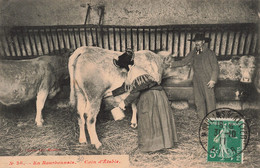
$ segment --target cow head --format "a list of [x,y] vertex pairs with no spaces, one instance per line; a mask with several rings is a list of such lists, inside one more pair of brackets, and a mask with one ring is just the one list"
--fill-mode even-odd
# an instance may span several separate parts
[[56,60],[57,64],[55,65],[57,69],[55,69],[55,71],[58,75],[59,73],[60,80],[68,80],[69,78],[68,65],[69,58],[70,56],[74,51],[73,49],[69,49],[65,48],[63,49],[62,49],[58,51],[56,50],[49,54],[49,55],[53,55],[56,56]]
[[159,51],[157,54],[161,56],[163,60],[163,68],[166,69],[171,68],[171,62],[174,61],[174,55],[172,55],[170,51]]
[[193,73],[192,69],[190,65],[188,65],[181,67],[176,67],[174,68],[170,65],[172,65],[172,62],[174,62],[177,55],[178,54],[172,54],[171,52],[165,51],[161,51],[156,54],[160,55],[163,59],[163,74],[162,79],[168,80],[167,79],[171,80],[171,82],[178,84],[182,83],[183,84],[187,84],[190,82],[191,82],[193,75],[194,71]]
[[163,60],[163,65],[162,63],[163,69],[163,78],[165,78],[169,77],[172,71],[171,62],[175,61],[174,60],[174,56],[176,56],[170,53],[172,52],[168,51],[161,51],[157,53],[157,54],[161,56]]
[[241,77],[240,81],[244,83],[252,83],[252,79],[255,69],[255,57],[253,56],[242,56],[239,61],[239,65]]

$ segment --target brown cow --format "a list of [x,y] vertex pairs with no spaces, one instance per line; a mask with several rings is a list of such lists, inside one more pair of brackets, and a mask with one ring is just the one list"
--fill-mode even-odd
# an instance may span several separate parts
[[60,55],[46,55],[31,59],[19,60],[0,60],[0,103],[7,106],[18,104],[25,102],[32,99],[36,97],[36,116],[35,121],[38,126],[42,126],[43,122],[42,115],[42,110],[46,101],[47,97],[54,97],[60,89],[61,82],[65,79],[69,77],[67,66],[69,56],[71,52],[70,50],[64,54]]
[[[80,117],[78,121],[80,129],[79,143],[87,143],[85,132],[85,123],[86,123],[88,131],[90,138],[91,144],[94,144],[96,148],[99,148],[101,145],[96,132],[96,118],[99,112],[102,99],[106,93],[121,86],[124,81],[126,76],[126,72],[121,70],[113,65],[113,58],[116,58],[123,53],[121,52],[108,50],[96,47],[81,47],[76,50],[70,58],[68,68],[69,68],[71,89],[70,97],[71,103],[74,106],[77,102],[77,110]],[[143,51],[137,51],[135,54],[135,64],[142,67],[149,72],[158,83],[160,84],[163,73],[163,69],[167,67],[167,65],[163,63],[164,57],[154,53],[150,51],[145,50]],[[85,122],[84,114],[88,115],[87,116],[87,121]]]

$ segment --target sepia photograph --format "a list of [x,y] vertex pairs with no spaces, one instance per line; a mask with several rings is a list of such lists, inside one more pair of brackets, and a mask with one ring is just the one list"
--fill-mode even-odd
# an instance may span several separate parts
[[0,168],[152,168],[229,168],[260,167],[260,49],[259,44],[260,0],[0,0]]

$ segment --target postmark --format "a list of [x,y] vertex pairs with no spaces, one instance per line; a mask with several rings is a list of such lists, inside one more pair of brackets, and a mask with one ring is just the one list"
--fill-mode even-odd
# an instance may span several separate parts
[[250,129],[246,119],[244,115],[235,110],[228,108],[220,108],[213,111],[207,114],[201,122],[199,132],[199,139],[202,147],[207,153],[207,162],[228,162],[243,163],[243,152],[246,148],[249,142],[250,138]]

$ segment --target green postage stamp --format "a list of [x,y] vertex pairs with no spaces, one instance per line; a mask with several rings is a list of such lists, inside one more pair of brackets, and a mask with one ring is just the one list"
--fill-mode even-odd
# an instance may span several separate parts
[[237,121],[232,118],[209,118],[208,121],[208,139],[207,152],[208,150],[207,161],[210,162],[229,162],[242,163],[243,161],[243,151],[242,153],[244,141],[244,129],[245,123],[244,119]]

